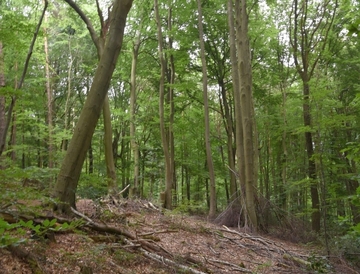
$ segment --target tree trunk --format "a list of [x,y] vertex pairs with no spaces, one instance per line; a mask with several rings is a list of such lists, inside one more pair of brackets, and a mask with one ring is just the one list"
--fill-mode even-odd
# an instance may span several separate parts
[[[298,73],[301,78],[303,86],[303,119],[305,128],[311,129],[310,90],[310,81],[322,54],[325,49],[331,28],[333,24],[337,7],[337,0],[335,0],[334,6],[331,0],[311,6],[308,0],[294,0],[290,17],[290,41],[294,63]],[[310,190],[312,205],[312,228],[315,232],[319,232],[321,220],[319,195],[318,191],[315,159],[314,158],[313,137],[311,131],[307,130],[305,133],[305,142],[308,164],[307,176],[310,181]]]
[[117,182],[116,173],[113,154],[112,143],[112,131],[111,120],[110,105],[108,95],[106,94],[103,106],[104,131],[104,140],[105,158],[107,171],[108,189],[108,193],[111,194],[115,193],[117,190]]
[[[312,224],[312,230],[319,232],[320,230],[321,219],[320,208],[320,203],[318,191],[316,169],[316,165],[314,157],[313,138],[311,131],[305,131],[305,142],[307,154],[308,164],[308,175],[310,182],[310,190],[312,205],[312,212],[311,216]],[[310,88],[308,83],[309,79],[303,79],[303,112],[304,126],[310,128],[311,126],[311,118],[309,97],[310,93]]]
[[234,14],[233,9],[233,0],[228,0],[228,19],[229,29],[230,55],[232,71],[232,80],[234,101],[235,115],[235,134],[236,154],[237,162],[238,176],[240,188],[240,203],[244,211],[244,215],[245,225],[247,224],[248,216],[246,204],[245,199],[246,195],[245,190],[245,160],[243,140],[243,125],[241,109],[240,91],[240,85],[239,70],[237,48],[237,38],[235,30]]
[[248,33],[248,15],[246,9],[246,0],[236,0],[235,4],[237,21],[237,45],[239,74],[240,102],[241,113],[242,117],[243,135],[244,159],[245,161],[245,193],[246,191],[245,202],[250,223],[249,224],[252,229],[257,230],[258,227],[256,209],[256,187],[255,164],[255,159],[254,155],[255,151],[253,138],[256,133],[254,133],[254,120],[252,108],[253,107],[252,88],[252,73],[250,47]]
[[[47,30],[48,29],[44,28],[44,41],[45,63],[45,73],[46,83],[45,88],[46,86],[47,102],[47,113],[48,135],[48,165],[49,169],[54,167],[53,158],[53,136],[52,138],[53,132],[53,100],[52,95],[50,74],[49,61],[48,43],[47,36]],[[45,23],[47,20],[47,16],[45,16]]]
[[231,109],[228,102],[225,85],[224,81],[223,80],[218,82],[221,90],[221,95],[223,106],[223,115],[226,121],[227,144],[227,151],[229,168],[230,186],[230,197],[229,202],[233,201],[234,200],[238,197],[237,190],[236,178],[235,173],[236,168],[235,167],[235,160],[233,144],[233,138],[234,134],[233,129],[233,119],[231,113]]
[[[107,93],[104,102],[103,110],[104,124],[104,149],[107,172],[108,188],[108,192],[111,193],[117,190],[117,182],[115,164],[113,151],[112,146],[112,136],[111,117],[110,106],[109,101]],[[110,20],[105,21],[102,12],[100,8],[99,2],[100,1],[96,0],[98,16],[99,16],[101,27],[100,36],[96,34],[96,33],[90,21],[76,3],[71,0],[65,0],[78,14],[87,26],[91,37],[96,48],[99,60],[102,55],[105,47],[105,41],[108,30],[110,24]]]
[[56,183],[53,195],[60,200],[57,209],[63,212],[70,213],[69,206],[75,207],[75,194],[83,163],[90,145],[92,136],[99,118],[112,76],[122,44],[126,18],[132,4],[132,0],[120,0],[115,2],[110,19],[111,25],[107,41],[105,45],[105,49],[102,55],[94,77],[92,85],[75,128],[74,134],[70,143],[61,167]]
[[210,198],[209,218],[211,219],[215,217],[216,213],[216,193],[215,178],[211,148],[210,135],[209,107],[208,102],[208,93],[207,88],[208,84],[207,73],[207,69],[205,53],[205,48],[204,37],[203,24],[202,22],[203,18],[202,13],[201,0],[197,0],[198,8],[198,24],[200,44],[200,50],[202,64],[203,84],[203,91],[204,111],[205,133],[204,139],[205,143],[207,163],[207,168],[209,173],[210,187],[210,195],[209,200]]
[[[64,130],[66,134],[67,134],[70,125],[71,109],[70,103],[72,90],[72,85],[71,87],[72,81],[72,65],[74,60],[72,56],[71,49],[71,36],[69,36],[68,39],[68,44],[69,62],[67,70],[68,70],[67,81],[67,94],[65,103],[64,118]],[[62,142],[62,151],[66,151],[68,146],[69,140],[67,139],[63,139]]]
[[[5,96],[0,96],[0,157],[5,148],[6,136],[7,119],[6,118],[6,101]],[[0,42],[0,87],[5,87],[4,62],[3,47],[1,40]]]
[[130,141],[133,154],[133,163],[134,167],[133,180],[133,185],[135,197],[139,195],[139,148],[138,144],[136,140],[136,120],[135,116],[136,102],[136,72],[138,56],[140,45],[140,29],[135,42],[133,46],[132,55],[131,77],[130,86],[131,86],[130,93]]
[[154,6],[157,26],[158,42],[158,48],[160,61],[161,71],[159,87],[159,105],[160,127],[161,139],[164,153],[165,163],[165,208],[170,209],[172,208],[172,193],[171,193],[173,182],[172,184],[173,175],[172,177],[168,137],[166,133],[164,112],[165,112],[164,106],[165,100],[165,90],[166,66],[163,49],[163,38],[161,26],[161,22],[159,12],[158,0],[154,0]]
[[169,119],[168,136],[170,155],[170,163],[172,178],[172,203],[175,207],[177,203],[177,183],[176,179],[175,158],[175,151],[174,134],[173,130],[175,110],[174,103],[174,90],[173,86],[175,82],[175,67],[174,56],[171,52],[173,51],[173,47],[172,26],[172,0],[169,0],[168,17],[168,25],[169,37],[168,35],[170,55],[169,58],[170,61],[168,70],[169,78],[168,96],[169,112]]

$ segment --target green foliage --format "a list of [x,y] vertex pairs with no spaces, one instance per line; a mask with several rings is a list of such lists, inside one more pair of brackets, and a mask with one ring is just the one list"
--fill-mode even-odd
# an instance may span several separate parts
[[360,263],[360,257],[359,259],[360,249],[360,224],[356,224],[358,225],[352,227],[348,232],[346,235],[336,238],[335,245],[336,249],[346,258],[356,263]]
[[0,248],[4,248],[9,246],[12,245],[18,245],[25,242],[26,241],[25,234],[26,233],[24,229],[20,227],[20,223],[18,223],[10,224],[1,218],[0,219]]
[[347,26],[348,32],[348,36],[352,36],[354,34],[358,36],[359,36],[360,32],[360,18],[356,18],[352,23]]
[[29,222],[20,221],[20,225],[33,231],[37,237],[42,238],[48,233],[51,232],[67,231],[71,231],[83,225],[84,222],[81,220],[72,221],[69,225],[67,222],[61,224],[57,223],[57,219],[50,220],[46,219],[40,224],[34,224],[32,220],[28,221]]
[[174,213],[178,213],[185,214],[183,213],[198,215],[205,215],[207,212],[207,208],[205,204],[200,202],[197,202],[193,200],[189,200],[191,201],[185,201],[178,205],[177,206],[173,211]]
[[324,257],[317,256],[314,254],[313,254],[309,256],[307,260],[308,262],[309,260],[310,264],[308,267],[310,271],[311,270],[315,272],[313,273],[329,273],[331,269],[331,266],[328,260]]
[[31,220],[26,222],[22,220],[14,224],[10,224],[1,218],[0,219],[0,248],[4,248],[13,245],[18,245],[27,241],[26,234],[26,230],[31,230],[38,238],[42,238],[50,232],[71,231],[83,225],[83,221],[81,220],[74,221],[69,224],[67,223],[59,224],[56,219],[50,220],[46,219],[40,224],[36,224]]
[[83,198],[87,198],[95,200],[96,199],[107,194],[107,187],[106,178],[97,176],[98,175],[92,174],[82,174],[79,183],[77,191],[77,195]]
[[114,257],[117,262],[121,265],[127,266],[128,265],[134,265],[135,262],[140,262],[142,258],[138,255],[134,253],[128,252],[125,250],[119,249],[114,252]]

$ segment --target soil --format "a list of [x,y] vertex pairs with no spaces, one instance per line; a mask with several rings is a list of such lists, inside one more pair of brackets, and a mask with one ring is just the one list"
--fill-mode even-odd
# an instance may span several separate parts
[[[53,233],[42,237],[32,237],[28,232],[28,241],[12,249],[0,249],[0,274],[53,273],[61,274],[70,273],[102,273],[106,274],[115,273],[125,274],[168,273],[211,273],[215,274],[232,273],[360,273],[349,265],[346,261],[336,257],[327,258],[323,253],[320,247],[315,247],[289,242],[265,235],[249,233],[243,229],[216,225],[207,221],[205,217],[193,216],[178,213],[168,212],[158,208],[148,201],[136,200],[117,200],[109,198],[96,205],[92,200],[82,199],[77,202],[77,211],[84,215],[85,223],[73,230]],[[103,227],[110,228],[108,232],[97,232],[92,227],[97,224]],[[121,236],[118,231],[126,231]]]

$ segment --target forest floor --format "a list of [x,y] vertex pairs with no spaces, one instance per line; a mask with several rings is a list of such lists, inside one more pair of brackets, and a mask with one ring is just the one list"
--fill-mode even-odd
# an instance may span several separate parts
[[86,220],[83,224],[75,229],[51,234],[41,237],[32,237],[28,231],[29,240],[13,249],[6,248],[0,249],[0,274],[53,273],[59,274],[66,273],[99,273],[139,274],[152,273],[156,274],[167,273],[211,273],[215,274],[230,273],[360,273],[349,265],[345,260],[334,257],[327,259],[320,247],[293,243],[265,235],[247,233],[238,228],[230,228],[207,222],[205,218],[170,212],[164,212],[147,201],[137,200],[108,200],[97,206],[93,201],[84,199],[77,202],[77,219]]

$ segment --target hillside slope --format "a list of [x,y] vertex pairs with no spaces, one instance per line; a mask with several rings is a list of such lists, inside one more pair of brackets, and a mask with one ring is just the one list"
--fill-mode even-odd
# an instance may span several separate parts
[[[33,237],[24,244],[8,249],[0,249],[0,273],[55,273],[59,274],[66,273],[121,273],[125,274],[136,273],[212,273],[216,274],[227,273],[358,273],[342,260],[335,258],[330,261],[320,254],[317,250],[297,244],[287,242],[264,235],[253,235],[235,228],[214,225],[199,217],[163,212],[147,201],[138,201],[109,199],[97,206],[92,200],[79,200],[77,204],[77,217],[86,220],[84,224],[73,230],[60,233],[51,233],[42,237]],[[66,218],[58,217],[58,222],[64,222]],[[30,231],[27,236],[31,238]]]

